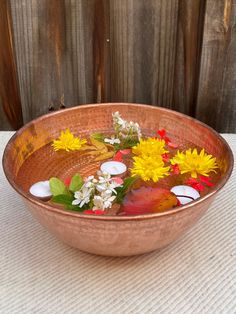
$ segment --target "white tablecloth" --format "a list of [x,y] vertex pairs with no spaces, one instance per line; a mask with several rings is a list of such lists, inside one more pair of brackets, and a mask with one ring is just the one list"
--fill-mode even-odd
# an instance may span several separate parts
[[[0,166],[0,313],[51,313],[176,313],[236,313],[236,173],[234,172],[229,182],[219,194],[216,200],[201,221],[177,242],[162,250],[141,256],[125,258],[113,258],[90,255],[67,246],[50,234],[36,221],[32,218],[18,195],[9,185]],[[8,140],[13,132],[0,132],[0,157]],[[224,136],[236,155],[236,135],[225,134]]]

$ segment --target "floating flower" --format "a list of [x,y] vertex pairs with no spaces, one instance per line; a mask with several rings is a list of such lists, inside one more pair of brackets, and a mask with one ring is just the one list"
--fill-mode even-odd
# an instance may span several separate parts
[[199,154],[198,155],[197,149],[193,149],[193,150],[190,148],[184,152],[180,152],[178,151],[176,155],[171,159],[171,164],[173,165],[177,164],[179,167],[181,175],[182,174],[186,173],[190,173],[192,178],[197,178],[198,175],[207,176],[209,176],[210,171],[211,172],[216,172],[215,169],[218,168],[216,161],[216,159],[212,155],[208,155],[203,148]]
[[174,164],[170,166],[173,173],[178,175],[180,172],[178,164]]
[[203,176],[199,176],[199,178],[191,178],[191,177],[186,180],[186,184],[189,185],[199,191],[203,191],[207,185],[208,188],[209,187],[211,187],[215,185],[211,182],[209,177]]
[[106,143],[108,143],[112,145],[116,144],[120,144],[120,139],[116,138],[113,136],[110,138],[105,138],[104,141]]
[[138,123],[131,121],[129,121],[129,122],[121,118],[121,116],[119,112],[116,112],[112,114],[113,120],[113,124],[117,137],[121,140],[127,139],[132,140],[139,140],[141,137],[141,129]]
[[72,151],[80,150],[83,145],[87,142],[86,139],[81,139],[78,137],[74,137],[74,136],[70,131],[68,128],[66,131],[61,131],[60,137],[56,140],[54,140],[52,145],[55,151],[61,150]]
[[123,158],[125,155],[129,155],[131,153],[131,149],[125,149],[117,151],[115,155],[113,156],[113,160],[116,161],[122,162]]
[[157,156],[162,155],[168,153],[168,152],[165,148],[165,142],[166,141],[153,138],[148,138],[144,140],[142,139],[140,139],[140,143],[133,147],[132,150],[133,154],[140,156]]
[[74,195],[75,200],[72,201],[72,205],[79,205],[79,206],[81,209],[84,205],[89,203],[93,194],[94,194],[97,182],[98,182],[97,179],[94,178],[94,176],[90,176],[88,177],[87,177],[83,185],[80,190],[75,192]]
[[170,138],[166,136],[166,130],[164,129],[159,130],[157,131],[157,135],[159,135],[161,139],[163,139],[167,145],[171,148],[175,148],[174,149],[178,147],[178,145],[174,143],[172,143],[170,139],[168,139]]
[[95,195],[93,200],[93,204],[94,204],[93,210],[101,209],[104,210],[108,208],[111,208],[112,205],[114,200],[116,199],[116,197],[114,194],[113,196],[111,191],[105,191],[100,194],[102,195]]
[[164,177],[169,175],[169,171],[170,167],[165,167],[161,156],[157,156],[144,156],[140,157],[136,156],[132,158],[134,159],[133,167],[131,170],[132,177],[136,175],[139,176],[142,180],[147,181],[151,180],[155,182]]
[[92,191],[91,189],[83,187],[81,190],[74,193],[75,200],[72,201],[72,205],[79,205],[79,206],[81,209],[84,205],[89,203]]
[[198,191],[200,191],[200,192],[204,190],[204,188],[205,188],[203,184],[198,181],[197,179],[190,177],[186,182],[186,184],[190,186]]

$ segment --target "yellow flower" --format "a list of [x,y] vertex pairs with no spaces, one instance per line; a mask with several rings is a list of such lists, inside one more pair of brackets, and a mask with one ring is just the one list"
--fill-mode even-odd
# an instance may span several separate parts
[[209,176],[209,172],[214,171],[212,172],[216,172],[214,169],[218,168],[216,161],[216,159],[211,155],[206,154],[203,148],[200,153],[199,155],[196,148],[192,152],[191,148],[184,152],[180,152],[178,151],[176,155],[171,159],[171,164],[173,165],[178,164],[181,174],[188,173],[190,173],[192,178],[197,178],[198,175]]
[[157,156],[151,156],[133,157],[134,161],[132,170],[131,171],[132,176],[138,175],[142,180],[147,181],[151,180],[155,182],[164,177],[169,175],[169,171],[170,167],[164,167],[164,163],[161,156]]
[[136,155],[143,156],[156,156],[161,155],[168,152],[165,148],[165,141],[163,140],[152,138],[148,138],[144,140],[142,139],[141,139],[139,144],[138,144],[132,148],[132,153]]
[[60,137],[56,140],[54,140],[52,145],[55,151],[62,150],[71,151],[80,150],[83,144],[87,143],[86,139],[81,139],[77,137],[74,137],[74,136],[70,131],[68,128],[65,132],[61,131]]

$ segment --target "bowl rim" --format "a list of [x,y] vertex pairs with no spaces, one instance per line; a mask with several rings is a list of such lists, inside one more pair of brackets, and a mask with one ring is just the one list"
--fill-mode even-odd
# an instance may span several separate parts
[[[159,218],[167,216],[171,216],[183,211],[190,209],[196,205],[203,202],[211,197],[221,190],[231,176],[233,170],[234,160],[233,153],[227,141],[215,130],[211,127],[195,118],[171,109],[152,105],[135,103],[115,102],[111,103],[87,104],[79,105],[49,113],[46,114],[34,119],[27,123],[21,128],[15,132],[6,145],[3,153],[2,164],[5,175],[8,181],[18,194],[20,194],[25,200],[46,210],[67,216],[77,217],[83,219],[87,219],[109,221],[131,221]],[[153,213],[125,216],[105,215],[89,215],[74,211],[61,208],[53,207],[48,203],[38,200],[22,189],[15,183],[8,168],[6,165],[7,155],[13,142],[17,136],[21,135],[28,127],[41,120],[47,119],[49,117],[59,115],[66,111],[70,111],[79,110],[86,107],[93,108],[97,106],[102,107],[111,106],[109,107],[124,106],[129,106],[147,109],[151,107],[164,112],[168,112],[175,115],[189,120],[207,129],[220,139],[223,143],[228,151],[230,160],[229,164],[229,168],[219,183],[220,184],[215,185],[209,193],[202,197],[185,205],[158,213]]]

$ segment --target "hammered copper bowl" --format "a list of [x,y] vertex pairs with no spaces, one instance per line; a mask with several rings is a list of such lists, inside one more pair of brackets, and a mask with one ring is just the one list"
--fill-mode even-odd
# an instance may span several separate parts
[[[116,256],[125,256],[141,254],[165,247],[177,239],[200,219],[214,199],[217,193],[224,185],[229,178],[232,170],[233,162],[232,153],[227,143],[217,132],[200,122],[185,115],[169,110],[152,106],[133,104],[118,104],[87,105],[64,110],[43,116],[29,123],[17,132],[10,140],[6,147],[3,158],[3,165],[6,176],[10,183],[21,196],[34,217],[53,234],[64,242],[83,251],[101,255]],[[207,152],[217,157],[221,167],[221,176],[217,183],[207,195],[187,205],[160,213],[132,216],[109,216],[87,215],[54,207],[47,203],[34,198],[28,192],[29,187],[34,183],[41,180],[46,180],[53,176],[64,178],[78,171],[85,175],[91,174],[100,164],[91,163],[86,159],[81,159],[77,153],[68,153],[64,152],[56,153],[52,150],[50,143],[59,136],[61,130],[68,128],[74,133],[83,136],[87,136],[92,132],[108,132],[112,130],[112,121],[111,114],[118,110],[125,119],[139,122],[144,133],[148,135],[154,134],[155,130],[164,129],[173,137],[178,144],[182,145],[186,143],[186,147],[190,144],[205,148]],[[23,164],[25,165],[24,172],[20,174]],[[46,151],[43,147],[47,147]]]

